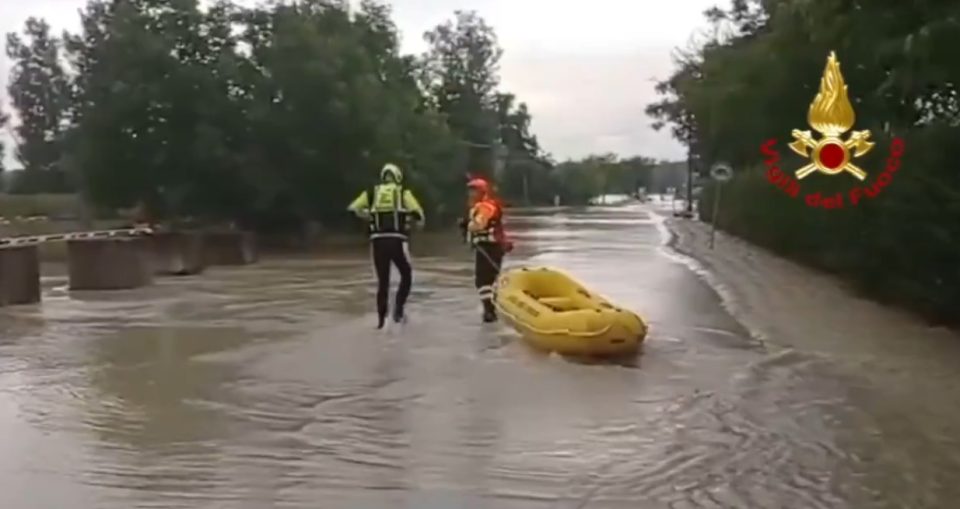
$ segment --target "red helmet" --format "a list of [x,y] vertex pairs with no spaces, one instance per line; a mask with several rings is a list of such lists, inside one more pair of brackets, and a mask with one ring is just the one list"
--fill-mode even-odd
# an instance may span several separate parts
[[484,194],[488,194],[490,190],[489,183],[485,180],[481,178],[473,178],[468,182],[467,187],[471,189],[475,189],[480,191]]

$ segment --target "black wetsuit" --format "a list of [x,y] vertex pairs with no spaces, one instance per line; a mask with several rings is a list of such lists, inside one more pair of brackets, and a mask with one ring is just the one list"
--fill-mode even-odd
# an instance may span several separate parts
[[404,315],[404,308],[410,293],[412,284],[412,270],[408,253],[408,244],[406,239],[393,237],[383,237],[371,239],[371,246],[373,261],[377,278],[377,311],[382,323],[388,311],[388,299],[390,280],[391,264],[397,267],[400,274],[400,283],[396,295],[394,310],[394,317],[396,321],[401,321]]
[[498,243],[476,243],[475,248],[475,286],[482,301],[485,319],[490,320],[495,316],[495,308],[493,302],[494,284],[499,274],[504,256],[504,251],[502,245]]

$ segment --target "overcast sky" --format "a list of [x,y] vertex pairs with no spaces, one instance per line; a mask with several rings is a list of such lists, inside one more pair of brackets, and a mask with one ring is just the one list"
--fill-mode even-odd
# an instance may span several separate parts
[[[683,148],[665,132],[653,132],[643,108],[657,98],[653,88],[656,80],[670,74],[672,48],[686,45],[694,31],[704,26],[703,10],[727,0],[593,0],[586,2],[567,0],[393,0],[394,18],[403,35],[403,51],[419,53],[426,49],[421,34],[451,16],[454,10],[475,10],[493,26],[505,53],[501,62],[502,88],[515,94],[529,105],[533,116],[533,129],[545,149],[559,159],[604,152],[674,159],[684,156]],[[0,0],[0,32],[18,31],[29,16],[43,17],[57,30],[78,30],[79,12],[86,0]],[[6,85],[10,62],[0,55],[0,80]],[[3,132],[3,140],[10,146],[8,134]],[[3,90],[4,109],[9,111]]]

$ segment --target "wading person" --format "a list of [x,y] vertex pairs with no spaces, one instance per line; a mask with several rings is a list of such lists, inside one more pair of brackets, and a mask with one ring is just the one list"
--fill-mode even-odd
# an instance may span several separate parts
[[506,237],[503,225],[503,209],[501,203],[492,194],[489,183],[481,178],[474,178],[467,183],[471,207],[467,218],[461,223],[466,232],[467,239],[475,251],[475,285],[483,307],[482,320],[487,323],[495,321],[497,317],[493,302],[494,284],[499,274],[504,256],[513,248]]
[[373,262],[377,279],[377,290],[376,301],[378,317],[378,330],[384,326],[388,310],[388,299],[391,265],[396,266],[401,277],[393,310],[393,320],[398,323],[403,322],[405,317],[404,309],[411,290],[412,274],[408,246],[410,230],[413,222],[418,222],[422,226],[425,219],[424,211],[412,192],[402,186],[402,172],[396,165],[388,163],[382,169],[380,175],[380,183],[362,192],[347,208],[356,215],[368,221],[368,234],[370,239]]

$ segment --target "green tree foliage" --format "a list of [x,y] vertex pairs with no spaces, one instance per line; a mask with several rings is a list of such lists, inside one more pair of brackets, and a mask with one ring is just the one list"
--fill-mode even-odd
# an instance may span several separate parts
[[499,91],[499,61],[503,52],[491,27],[474,12],[456,11],[455,19],[441,24],[424,35],[431,48],[422,58],[421,83],[435,109],[446,117],[448,127],[466,147],[467,155],[464,170],[472,174],[494,176],[496,165],[496,146],[505,152],[503,174],[498,176],[500,193],[510,201],[521,203],[545,203],[551,199],[550,166],[531,130],[531,115],[527,105],[517,101],[515,94]]
[[516,97],[509,93],[498,93],[496,97],[496,112],[499,129],[499,142],[506,151],[505,170],[500,180],[500,191],[507,199],[520,204],[543,204],[550,203],[556,191],[556,185],[552,178],[552,165],[543,152],[537,139],[531,132],[532,118],[527,105],[523,103],[516,104]]
[[[696,51],[679,53],[676,72],[658,87],[664,98],[647,109],[660,125],[666,125],[705,162],[727,160],[739,171],[724,193],[726,206],[718,219],[720,227],[791,256],[846,275],[874,296],[910,305],[937,318],[956,319],[956,303],[960,301],[960,271],[952,260],[960,249],[960,173],[956,168],[960,148],[955,141],[960,133],[960,65],[948,49],[960,41],[960,6],[955,2],[906,3],[889,0],[858,2],[831,0],[789,2],[735,0],[729,8],[708,11],[714,35]],[[857,116],[857,129],[871,129],[878,147],[861,163],[870,173],[870,184],[883,167],[891,136],[904,138],[907,149],[901,170],[877,198],[834,210],[814,209],[786,196],[767,181],[758,146],[767,139],[778,138],[785,170],[804,164],[785,147],[792,129],[805,127],[808,106],[816,94],[826,57],[832,49],[838,54]],[[803,180],[804,194],[822,190],[823,194],[847,190],[854,184],[847,180],[816,175]],[[703,197],[709,201],[713,192],[709,188]]]
[[19,114],[19,123],[14,129],[19,142],[16,151],[17,158],[24,165],[23,191],[64,191],[67,186],[63,165],[63,144],[68,125],[71,105],[71,84],[63,65],[62,56],[63,43],[61,39],[50,35],[50,27],[45,21],[30,17],[25,24],[22,36],[13,32],[7,36],[6,54],[13,64],[8,90],[12,102]]
[[646,188],[650,192],[665,192],[669,181],[656,175],[662,165],[649,158],[638,156],[623,159],[612,153],[591,155],[579,160],[570,160],[557,164],[549,176],[551,183],[549,190],[560,197],[562,203],[570,205],[582,205],[588,203],[590,199],[600,195],[635,195],[640,188]]
[[417,84],[413,59],[398,54],[398,35],[386,7],[367,1],[352,20],[344,2],[313,0],[243,9],[221,1],[205,11],[196,1],[172,0],[109,1],[92,0],[83,14],[83,33],[70,39],[70,56],[77,71],[78,113],[72,144],[90,196],[99,204],[119,208],[142,200],[158,215],[173,213],[242,222],[268,228],[292,227],[311,219],[331,224],[350,219],[341,211],[352,195],[372,184],[377,168],[389,159],[405,167],[409,179],[435,211],[441,209],[444,194],[458,177],[444,178],[443,171],[450,173],[458,150],[440,115],[424,109],[425,101]]
[[455,11],[455,21],[447,21],[425,34],[424,38],[430,44],[430,49],[423,59],[422,82],[437,110],[447,116],[448,125],[459,138],[471,144],[488,145],[495,140],[497,133],[497,121],[496,114],[498,103],[499,63],[502,53],[492,28],[474,12]]
[[[8,51],[15,63],[11,92],[23,123],[16,129],[23,142],[17,149],[27,168],[65,173],[90,202],[104,209],[126,208],[142,204],[154,218],[192,217],[208,221],[231,221],[264,230],[296,229],[313,220],[329,226],[357,224],[343,208],[356,194],[374,184],[379,168],[386,162],[398,163],[436,224],[462,213],[465,173],[492,175],[509,203],[549,204],[557,193],[580,203],[606,187],[625,188],[634,178],[621,161],[598,170],[592,162],[559,171],[531,132],[532,115],[527,105],[500,87],[498,63],[502,53],[493,30],[474,12],[460,12],[424,35],[430,50],[420,57],[400,54],[398,32],[387,6],[367,0],[352,14],[345,0],[274,1],[243,7],[225,0],[89,0],[81,13],[81,31],[54,39],[43,21],[29,20],[23,36],[9,35]],[[498,159],[497,147],[504,149],[505,159]]]
[[85,189],[97,204],[113,207],[127,207],[143,201],[154,214],[164,216],[168,211],[211,217],[243,217],[254,194],[241,171],[241,155],[249,140],[249,127],[242,108],[243,90],[239,82],[240,58],[235,50],[237,41],[231,36],[230,6],[222,3],[202,13],[194,1],[148,0],[119,2],[91,1],[83,15],[83,33],[69,40],[70,55],[77,71],[78,108],[76,129],[71,144],[84,178]]

